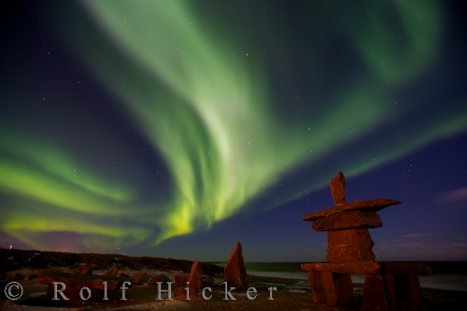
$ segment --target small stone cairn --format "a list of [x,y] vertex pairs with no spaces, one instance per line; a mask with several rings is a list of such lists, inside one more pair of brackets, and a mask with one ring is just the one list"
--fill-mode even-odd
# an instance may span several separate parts
[[403,310],[423,310],[419,281],[417,275],[431,275],[431,268],[427,265],[416,263],[386,262],[377,262],[372,249],[374,244],[367,229],[381,227],[382,223],[377,211],[392,205],[400,204],[398,200],[388,199],[377,199],[346,202],[345,185],[345,175],[341,171],[330,181],[330,189],[335,205],[327,209],[303,216],[303,220],[312,222],[312,228],[317,231],[328,231],[327,263],[306,263],[301,265],[302,270],[307,272],[312,291],[312,301],[317,304],[331,307],[352,305],[353,299],[353,290],[351,278],[351,274],[359,274],[366,275],[363,294],[362,310],[378,310],[382,311]]

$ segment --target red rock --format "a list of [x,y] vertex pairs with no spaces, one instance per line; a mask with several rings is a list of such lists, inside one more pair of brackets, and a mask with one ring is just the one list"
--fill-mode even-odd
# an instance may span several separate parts
[[333,272],[337,273],[360,274],[372,274],[380,272],[380,266],[377,262],[373,261],[357,261],[355,262],[346,263],[342,264],[324,263],[307,263],[301,265],[301,269],[305,271],[310,271]]
[[159,282],[163,282],[160,276],[161,275],[152,275],[154,276],[150,276],[150,277],[146,282],[145,284],[150,286],[158,284],[156,283]]
[[344,173],[340,172],[331,180],[330,185],[330,191],[332,196],[335,203],[336,204],[341,204],[345,203],[346,198],[345,189],[345,178]]
[[188,280],[188,276],[185,274],[176,274],[175,276],[174,274],[175,285],[178,286],[186,287],[186,283]]
[[364,287],[363,292],[363,301],[361,311],[389,311],[388,300],[385,290],[385,287],[383,277],[380,275],[368,275],[365,279]]
[[145,284],[150,286],[158,284],[156,283],[158,282],[170,282],[170,278],[167,275],[161,274],[157,275],[154,275],[149,278],[146,282]]
[[201,264],[197,261],[195,261],[192,265],[190,273],[188,279],[190,291],[191,295],[195,295],[198,291],[202,284],[201,283],[201,277],[202,269]]
[[375,212],[392,205],[400,204],[400,201],[395,200],[391,199],[382,198],[380,199],[364,200],[348,202],[341,205],[336,205],[322,211],[316,212],[303,216],[302,220],[309,221],[314,221],[320,218],[345,211],[356,210],[360,210],[370,212]]
[[38,275],[38,279],[40,283],[47,284],[53,280],[53,276],[59,274],[63,273],[62,271],[55,269],[40,269],[42,270],[37,270]]
[[131,281],[131,276],[128,274],[123,272],[119,272],[118,274],[118,278],[123,279],[129,281]]
[[374,261],[375,257],[372,250],[374,244],[369,234],[368,229],[351,229],[347,230],[328,231],[328,239],[327,260],[331,263],[345,263],[359,261]]
[[133,285],[141,285],[148,281],[150,278],[151,277],[147,274],[143,272],[136,272],[130,276],[131,281]]
[[[185,287],[184,287],[179,286],[174,289],[173,299],[174,298],[178,300],[185,300],[186,296],[186,292]],[[190,299],[193,299],[194,297],[190,292]]]
[[119,268],[118,266],[114,264],[115,265],[110,266],[110,268],[103,274],[106,276],[118,276],[119,274]]
[[319,219],[313,222],[312,226],[314,230],[319,231],[327,231],[347,229],[370,228],[374,228],[381,227],[382,223],[380,217],[374,212],[349,211],[345,211],[340,213],[330,215]]
[[83,264],[79,266],[74,268],[72,271],[72,273],[76,274],[85,275],[90,275],[92,274],[92,270],[90,266],[87,264]]
[[242,253],[242,247],[240,243],[236,243],[233,251],[230,256],[228,261],[224,269],[224,280],[241,290],[246,289],[248,285],[247,282],[247,277],[243,258]]
[[352,285],[350,274],[344,274],[328,272],[309,271],[308,276],[311,287],[312,301],[317,304],[323,304],[329,306],[346,305],[351,303],[353,294]]

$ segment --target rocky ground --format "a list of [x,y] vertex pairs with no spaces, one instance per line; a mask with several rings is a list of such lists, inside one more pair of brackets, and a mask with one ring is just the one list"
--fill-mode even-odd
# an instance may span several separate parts
[[[248,276],[248,285],[256,288],[259,296],[253,301],[248,300],[245,291],[233,291],[234,301],[224,301],[223,269],[216,265],[202,264],[202,287],[213,287],[212,300],[206,301],[193,294],[190,301],[185,300],[184,288],[192,262],[183,260],[146,257],[131,257],[119,255],[79,254],[11,250],[0,250],[0,283],[2,291],[9,282],[16,281],[24,287],[24,293],[21,299],[14,301],[6,299],[4,292],[0,299],[0,310],[29,310],[33,311],[84,310],[246,310],[324,310],[318,306],[311,303],[311,296],[308,282],[290,279]],[[423,289],[423,298],[427,310],[464,310],[467,302],[466,292]],[[78,288],[85,286],[92,288],[92,298],[87,301],[76,300],[55,302],[51,300],[50,285],[53,280],[69,282]],[[174,300],[156,301],[156,282],[173,282]],[[356,286],[354,293],[354,305],[346,309],[358,310],[362,297],[362,287]],[[120,287],[123,281],[133,282],[126,294],[127,300],[122,301]],[[109,301],[102,301],[102,281],[107,281],[109,288]],[[268,300],[270,287],[278,288],[273,294],[274,300]],[[73,291],[66,294],[73,295]]]

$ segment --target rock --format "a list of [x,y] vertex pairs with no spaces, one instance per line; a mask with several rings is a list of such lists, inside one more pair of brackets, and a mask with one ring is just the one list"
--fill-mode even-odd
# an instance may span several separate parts
[[386,294],[385,289],[384,281],[382,275],[368,275],[365,279],[364,287],[363,292],[363,301],[361,311],[389,311],[388,298]]
[[40,283],[47,284],[52,281],[54,275],[60,274],[63,273],[63,272],[57,269],[40,269],[42,270],[37,270],[38,278],[38,280]]
[[400,204],[400,201],[395,200],[391,199],[381,198],[380,199],[364,200],[354,201],[342,204],[343,205],[336,205],[321,211],[305,215],[302,219],[306,221],[313,221],[330,215],[352,210],[360,210],[370,212],[376,212],[386,207],[393,205]]
[[337,273],[360,274],[374,274],[380,272],[380,264],[374,261],[358,261],[354,262],[346,263],[342,264],[324,263],[307,263],[301,265],[301,269],[305,271],[311,271],[332,272]]
[[334,201],[336,205],[342,204],[345,203],[346,198],[345,191],[345,178],[344,173],[340,172],[331,180],[330,185],[330,191]]
[[73,274],[87,275],[91,275],[92,274],[92,270],[90,266],[87,264],[82,264],[77,267],[75,267],[72,271]]
[[347,229],[370,228],[374,228],[381,227],[382,223],[380,217],[374,212],[349,211],[345,211],[340,213],[330,215],[326,217],[321,218],[312,223],[312,228],[317,231],[327,231]]
[[34,271],[30,271],[27,275],[27,279],[30,280],[38,279],[40,275],[40,272],[36,270],[32,270]]
[[177,286],[186,287],[186,283],[188,280],[188,275],[184,274],[175,274],[174,277],[175,285]]
[[160,275],[152,275],[154,276],[150,276],[150,278],[146,281],[145,285],[152,286],[157,284],[157,282],[163,282],[160,277]]
[[145,284],[150,286],[158,284],[156,283],[158,282],[163,282],[163,283],[167,282],[171,282],[171,280],[168,275],[162,274],[157,274],[159,275],[154,275],[149,277]]
[[346,263],[358,261],[374,261],[375,257],[372,248],[374,244],[369,234],[368,229],[348,229],[346,230],[328,231],[328,237],[327,260],[331,263]]
[[118,276],[119,274],[119,267],[115,264],[114,264],[103,274],[106,276]]
[[328,272],[310,271],[309,270],[308,275],[311,287],[312,301],[317,304],[324,304],[328,306],[346,305],[351,303],[353,294],[352,285],[350,274],[344,274]]
[[121,280],[131,281],[131,276],[128,274],[123,272],[119,272],[118,274],[118,278],[123,279]]
[[151,277],[147,274],[143,272],[137,272],[133,274],[130,277],[133,286],[134,285],[141,285],[148,281],[150,278]]
[[[186,292],[185,287],[176,287],[173,292],[173,298],[179,300],[185,300],[186,296]],[[190,299],[193,299],[195,296],[190,293]]]
[[248,285],[247,282],[247,276],[246,272],[243,258],[242,253],[242,245],[238,242],[235,246],[233,251],[230,256],[228,261],[225,266],[224,271],[224,280],[231,284],[240,290],[246,289]]
[[201,277],[202,269],[201,264],[197,261],[195,261],[192,265],[190,273],[188,278],[189,286],[190,291],[191,295],[196,295],[198,291],[202,284],[201,283]]

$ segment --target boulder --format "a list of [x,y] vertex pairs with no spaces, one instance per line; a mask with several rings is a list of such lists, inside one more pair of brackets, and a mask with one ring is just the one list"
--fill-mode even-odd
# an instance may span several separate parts
[[[175,287],[175,288],[173,291],[173,298],[177,300],[185,300],[186,298],[186,292],[185,287],[177,286],[179,287]],[[193,298],[197,296],[195,296],[190,293],[190,299],[194,299]]]
[[145,284],[151,286],[156,285],[158,281],[159,282],[170,282],[170,278],[167,276],[163,274],[157,274],[159,275],[154,275],[149,277]]
[[90,275],[92,274],[92,270],[90,266],[87,264],[81,264],[73,269],[72,272],[74,274],[86,275]]
[[111,265],[109,269],[103,274],[106,276],[118,276],[119,274],[119,268],[116,264],[112,264],[114,265]]
[[246,272],[243,258],[242,253],[242,248],[241,243],[237,242],[225,266],[224,271],[224,280],[230,284],[241,290],[246,289],[248,285],[247,282],[247,276]]
[[126,281],[131,281],[131,276],[128,274],[123,272],[119,272],[118,274],[118,278]]
[[184,274],[175,274],[174,277],[175,285],[178,286],[182,287],[186,287],[186,283],[188,280],[188,275]]
[[150,278],[150,276],[144,272],[134,272],[130,277],[133,286],[134,285],[141,285],[148,281]]

